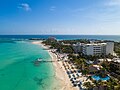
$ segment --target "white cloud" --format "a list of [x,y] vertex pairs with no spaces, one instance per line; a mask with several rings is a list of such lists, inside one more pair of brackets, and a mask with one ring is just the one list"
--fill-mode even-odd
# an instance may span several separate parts
[[55,11],[56,9],[56,7],[55,6],[51,6],[50,9],[50,11]]
[[31,9],[30,5],[26,3],[23,3],[19,5],[18,8],[23,9],[26,11],[31,11]]
[[108,0],[105,4],[105,6],[120,6],[120,0]]

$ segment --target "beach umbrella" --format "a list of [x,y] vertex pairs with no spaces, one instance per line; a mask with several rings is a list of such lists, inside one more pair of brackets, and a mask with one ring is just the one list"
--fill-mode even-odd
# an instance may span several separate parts
[[75,83],[73,83],[73,86],[76,87],[78,85]]
[[71,78],[71,75],[69,75],[69,78]]
[[77,74],[76,74],[78,78],[79,76],[78,72]]

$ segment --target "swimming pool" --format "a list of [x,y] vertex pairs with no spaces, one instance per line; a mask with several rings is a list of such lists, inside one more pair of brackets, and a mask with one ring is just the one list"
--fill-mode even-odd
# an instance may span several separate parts
[[110,78],[111,77],[107,76],[103,78],[99,76],[95,75],[93,75],[92,78],[98,81],[98,80],[102,80],[105,81],[106,79],[106,81],[110,79]]

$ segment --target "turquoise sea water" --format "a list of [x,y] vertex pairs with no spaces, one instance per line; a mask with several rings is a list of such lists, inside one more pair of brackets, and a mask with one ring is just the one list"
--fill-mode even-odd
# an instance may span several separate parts
[[53,63],[41,63],[40,66],[36,67],[32,62],[38,58],[43,58],[43,60],[49,60],[51,59],[50,56],[47,51],[43,50],[39,45],[34,45],[29,42],[21,41],[14,41],[12,40],[20,39],[39,38],[43,38],[45,39],[51,36],[55,36],[56,38],[60,40],[65,39],[65,40],[70,39],[94,39],[105,40],[109,40],[120,41],[120,35],[115,35],[117,36],[111,35],[106,36],[104,35],[3,35],[1,36],[0,34],[0,90],[59,90],[59,89],[61,86],[60,80],[58,80],[55,76],[54,68],[52,64]]
[[0,90],[53,90],[53,82],[56,82],[56,79],[54,77],[54,69],[52,65],[52,63],[42,63],[38,66],[34,66],[33,61],[37,59],[38,58],[42,58],[44,60],[49,60],[51,59],[50,56],[47,51],[43,50],[39,45],[34,45],[29,42],[19,41],[15,42],[1,42],[0,45]]

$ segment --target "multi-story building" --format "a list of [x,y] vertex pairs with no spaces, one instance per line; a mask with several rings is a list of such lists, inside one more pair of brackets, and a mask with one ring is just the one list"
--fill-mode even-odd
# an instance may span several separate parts
[[73,44],[73,48],[75,53],[78,53],[82,51],[82,45],[83,47],[82,43],[77,42],[79,43],[75,44]]
[[106,55],[111,54],[115,53],[114,52],[114,42],[106,42],[106,48],[105,46],[106,50]]
[[116,77],[120,80],[120,58],[114,58],[110,63],[110,70],[113,72],[111,74]]
[[105,43],[92,43],[88,44],[78,43],[73,45],[73,48],[76,53],[79,52],[83,53],[85,55],[106,55],[110,54],[113,55],[114,49],[114,42],[107,42]]

